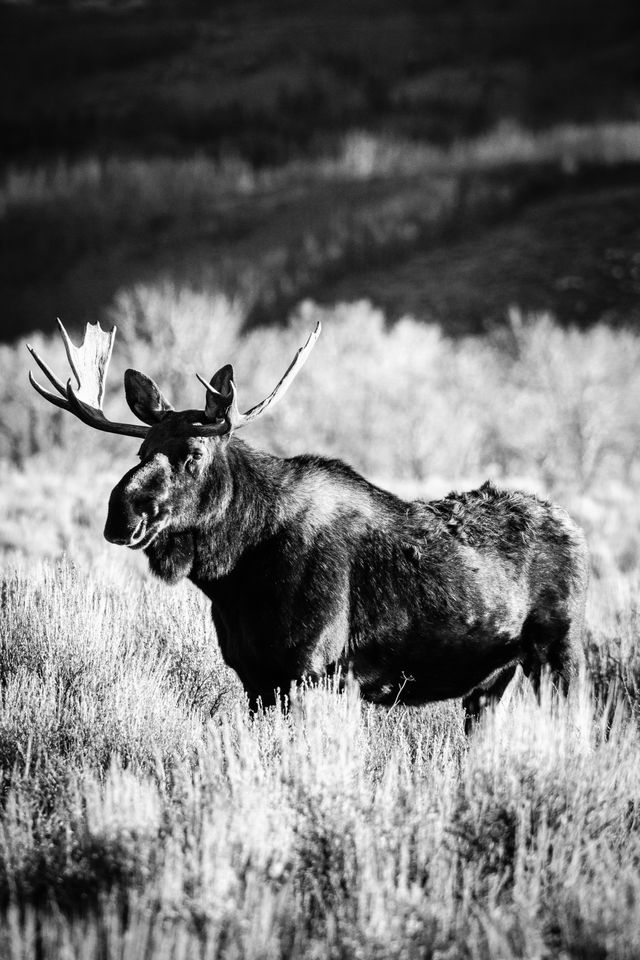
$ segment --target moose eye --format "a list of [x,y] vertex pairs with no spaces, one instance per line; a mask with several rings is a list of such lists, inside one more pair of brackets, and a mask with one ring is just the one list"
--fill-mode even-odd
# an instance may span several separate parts
[[202,459],[203,457],[203,451],[198,449],[191,451],[191,459],[198,461]]

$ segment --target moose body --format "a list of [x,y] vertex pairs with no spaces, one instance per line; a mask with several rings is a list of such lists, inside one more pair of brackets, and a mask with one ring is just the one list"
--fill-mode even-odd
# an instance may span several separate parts
[[[351,671],[365,698],[382,704],[425,702],[467,695],[489,680],[488,694],[505,685],[519,662],[533,676],[545,665],[568,680],[576,664],[582,621],[586,560],[583,536],[562,510],[524,494],[501,492],[488,483],[475,491],[434,501],[404,501],[376,487],[340,462],[309,457],[281,460],[256,453],[238,440],[229,442],[222,463],[217,459],[211,501],[203,504],[195,527],[175,533],[165,530],[145,550],[154,573],[171,582],[185,575],[211,599],[213,619],[224,659],[238,674],[252,703],[271,704],[297,680]],[[118,529],[119,503],[128,494],[130,479],[113,493],[106,535]],[[229,503],[221,519],[216,508],[221,498]]]
[[[245,415],[238,414],[231,367],[221,368],[209,384],[206,411],[174,411],[149,377],[127,370],[125,388],[130,407],[148,426],[110,424],[97,401],[82,400],[68,383],[64,400],[36,388],[96,426],[142,437],[139,463],[122,478],[111,494],[105,533],[107,540],[145,551],[153,572],[169,583],[187,577],[208,596],[224,661],[238,673],[252,706],[273,704],[295,681],[350,671],[366,699],[382,704],[419,703],[463,696],[469,717],[475,715],[483,698],[500,696],[519,663],[534,682],[546,666],[559,681],[570,681],[579,659],[588,563],[584,536],[564,511],[531,495],[500,491],[489,483],[473,491],[434,501],[407,502],[373,485],[340,461],[307,456],[284,459],[256,451],[233,435],[234,427],[258,414],[296,374],[310,349],[309,342],[269,399]],[[36,358],[51,380],[54,375]]]

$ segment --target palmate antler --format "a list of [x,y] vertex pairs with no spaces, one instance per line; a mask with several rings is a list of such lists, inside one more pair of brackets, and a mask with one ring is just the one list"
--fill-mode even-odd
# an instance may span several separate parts
[[[321,332],[321,324],[319,320],[314,330],[309,336],[304,346],[299,349],[287,370],[272,392],[264,399],[244,413],[239,412],[237,400],[237,392],[233,377],[233,368],[229,365],[221,369],[208,384],[200,374],[195,374],[207,391],[207,401],[205,413],[212,421],[224,416],[228,429],[235,430],[251,422],[282,399],[309,356]],[[224,384],[224,391],[213,384],[220,383],[221,379]]]
[[140,438],[145,437],[149,430],[147,426],[121,423],[108,420],[102,410],[106,377],[116,331],[115,327],[109,332],[103,331],[98,323],[86,325],[84,339],[80,347],[76,347],[71,341],[61,321],[57,320],[70,366],[77,383],[76,389],[69,378],[65,386],[38,355],[31,345],[27,344],[28,349],[36,362],[60,395],[56,395],[45,388],[29,373],[30,383],[43,397],[53,404],[72,413],[87,425],[106,432]]
[[[35,361],[58,392],[59,396],[43,387],[29,371],[29,380],[38,393],[51,403],[72,413],[87,425],[106,432],[141,438],[147,436],[150,426],[115,422],[108,420],[102,409],[107,371],[116,331],[115,327],[109,332],[103,331],[98,324],[87,324],[82,345],[77,348],[71,341],[62,323],[57,319],[71,370],[77,383],[75,388],[70,379],[64,385],[28,343],[27,346]],[[251,422],[282,398],[308,358],[321,332],[321,325],[319,321],[304,346],[299,349],[289,367],[272,392],[259,403],[244,413],[239,411],[232,367],[228,365],[220,369],[208,384],[200,375],[196,375],[207,391],[207,398],[202,417],[202,423],[194,424],[197,434],[218,436],[229,433]],[[125,378],[128,402],[135,414],[151,424],[162,418],[165,411],[173,409],[164,399],[153,381],[135,371],[127,371]],[[156,401],[149,420],[145,417],[144,395],[150,390],[155,393]],[[132,395],[136,382],[142,389],[142,403],[137,403]]]

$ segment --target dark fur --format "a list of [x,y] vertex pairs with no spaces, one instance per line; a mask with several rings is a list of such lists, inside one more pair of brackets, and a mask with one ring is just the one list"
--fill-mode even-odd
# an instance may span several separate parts
[[[193,440],[184,414],[171,414],[151,430],[141,449],[143,464],[129,472],[112,492],[106,534],[111,540],[131,529],[145,501],[171,510],[171,523],[145,548],[152,571],[170,583],[186,576],[208,596],[224,660],[238,673],[252,703],[271,704],[298,679],[351,670],[365,699],[389,705],[398,701],[413,704],[464,695],[469,713],[474,715],[485,695],[499,695],[519,662],[534,680],[546,664],[558,679],[569,681],[579,658],[588,562],[584,536],[563,510],[528,494],[501,492],[488,482],[477,490],[434,501],[406,502],[372,485],[341,462],[305,456],[284,460],[255,451],[237,439]],[[204,460],[188,478],[184,467],[194,442],[206,450]]]

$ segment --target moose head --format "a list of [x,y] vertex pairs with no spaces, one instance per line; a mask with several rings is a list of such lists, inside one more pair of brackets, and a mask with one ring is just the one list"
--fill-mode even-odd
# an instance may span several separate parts
[[144,425],[115,422],[108,419],[102,409],[106,379],[116,328],[107,333],[97,324],[87,324],[82,345],[77,348],[71,341],[62,323],[58,321],[68,360],[76,385],[70,377],[64,385],[29,344],[29,352],[58,393],[53,393],[44,387],[29,373],[30,384],[49,402],[73,414],[84,423],[98,430],[142,439],[138,454],[141,462],[126,473],[111,493],[104,535],[108,541],[135,549],[147,548],[165,529],[177,534],[194,526],[216,493],[215,487],[224,488],[225,464],[228,443],[235,431],[254,420],[282,398],[306,361],[322,330],[319,323],[272,392],[259,403],[244,413],[239,411],[233,368],[228,364],[220,368],[208,383],[196,373],[206,390],[204,410],[175,410],[152,379],[139,371],[127,369],[124,376],[125,396],[131,410]]

